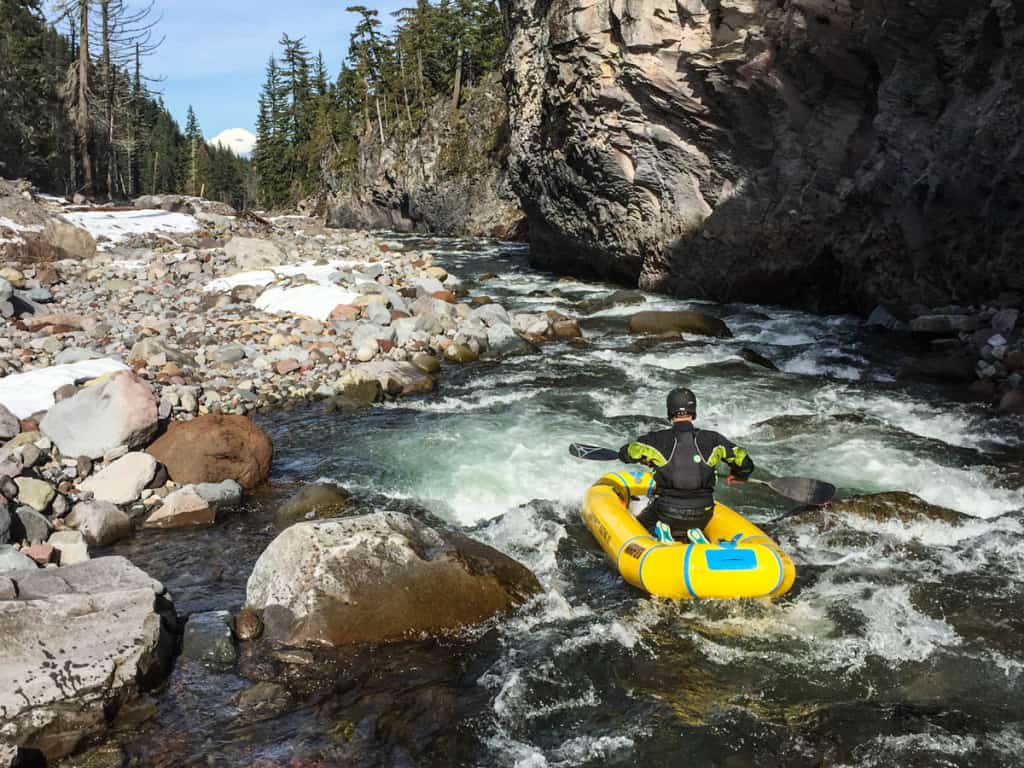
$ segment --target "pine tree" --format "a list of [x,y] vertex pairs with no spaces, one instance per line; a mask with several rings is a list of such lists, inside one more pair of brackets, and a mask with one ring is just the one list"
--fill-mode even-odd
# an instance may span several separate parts
[[257,142],[254,154],[254,161],[260,201],[263,206],[273,208],[286,202],[288,198],[289,179],[287,175],[288,161],[288,135],[289,113],[286,104],[286,96],[276,60],[271,56],[266,69],[266,78],[260,98],[257,128]]

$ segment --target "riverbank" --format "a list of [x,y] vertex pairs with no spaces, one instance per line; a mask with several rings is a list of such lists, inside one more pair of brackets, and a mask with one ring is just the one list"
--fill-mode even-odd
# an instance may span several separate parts
[[[327,419],[376,403],[434,390],[445,360],[455,365],[521,353],[557,336],[579,333],[574,321],[556,314],[510,313],[485,295],[470,299],[459,278],[433,263],[432,254],[365,233],[328,230],[311,218],[234,215],[207,201],[173,196],[141,198],[134,208],[83,208],[6,183],[0,196],[0,226],[7,257],[0,274],[0,306],[7,331],[0,344],[0,606],[5,616],[5,641],[12,650],[5,693],[0,699],[2,762],[21,746],[50,760],[72,753],[105,731],[152,715],[132,710],[140,695],[160,684],[180,643],[186,656],[206,660],[262,633],[262,616],[308,615],[310,644],[327,631],[347,642],[393,640],[407,633],[450,633],[517,605],[537,586],[529,572],[491,549],[451,535],[447,551],[431,538],[445,535],[435,527],[411,528],[404,515],[347,520],[347,534],[407,566],[399,577],[412,600],[436,583],[449,583],[449,611],[402,612],[402,624],[361,620],[358,634],[339,629],[331,594],[312,609],[287,600],[281,590],[302,580],[289,555],[270,559],[252,578],[275,585],[250,595],[255,625],[241,631],[225,611],[178,613],[163,585],[124,559],[92,556],[148,530],[180,533],[207,528],[232,515],[269,477],[274,451],[270,437],[244,414],[287,404],[327,400]],[[276,523],[294,537],[305,521],[334,516],[349,506],[345,489],[327,484],[299,493]],[[306,568],[319,568],[318,586],[350,572],[316,526],[305,540]],[[41,684],[38,677],[46,664],[34,645],[40,628],[49,626],[53,663],[87,669],[76,682]],[[341,601],[388,585],[348,581]],[[87,626],[101,645],[78,650],[77,632]],[[504,574],[494,584],[463,569]],[[60,620],[68,612],[90,616],[86,624]],[[61,719],[69,706],[80,711],[78,718]],[[111,666],[126,675],[106,675]]]

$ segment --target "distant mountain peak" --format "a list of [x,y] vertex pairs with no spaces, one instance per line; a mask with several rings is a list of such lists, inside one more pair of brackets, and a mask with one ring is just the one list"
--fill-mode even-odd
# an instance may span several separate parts
[[248,156],[252,153],[256,143],[256,136],[248,130],[243,128],[231,128],[223,131],[208,142],[211,144],[220,146],[232,150],[236,155],[243,156]]

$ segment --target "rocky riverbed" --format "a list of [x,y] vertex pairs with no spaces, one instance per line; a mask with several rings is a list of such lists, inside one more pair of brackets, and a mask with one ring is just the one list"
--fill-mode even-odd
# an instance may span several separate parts
[[[164,677],[181,636],[169,594],[127,561],[90,555],[146,529],[181,530],[214,525],[267,480],[273,459],[272,439],[244,414],[274,405],[317,399],[336,412],[434,390],[443,362],[459,364],[520,353],[552,339],[579,336],[575,321],[556,312],[512,314],[487,296],[475,296],[426,253],[366,233],[329,230],[310,218],[238,216],[204,200],[169,197],[140,199],[132,209],[83,209],[5,182],[0,185],[0,229],[7,258],[0,272],[0,306],[6,331],[0,342],[0,607],[6,617],[4,643],[26,650],[5,666],[7,696],[0,705],[4,759],[19,749],[51,759],[74,752],[109,726],[124,722],[139,695]],[[224,660],[223,644],[260,636],[263,611],[270,610],[272,631],[296,646],[299,635],[311,643],[363,642],[458,629],[514,607],[538,589],[531,574],[513,561],[464,537],[449,545],[435,528],[395,516],[348,520],[345,533],[314,526],[297,547],[282,542],[256,570],[249,629],[222,612],[195,615],[183,633],[186,656]],[[309,574],[287,568],[298,554],[322,589],[352,571],[336,549],[357,553],[370,548],[386,561],[403,564],[391,577],[345,583],[340,598],[325,594],[323,605],[301,605]],[[376,601],[396,578],[412,600],[442,593],[451,601],[447,616],[437,599],[419,618],[398,605],[390,619],[373,622],[363,613],[358,633],[346,631],[334,605]],[[301,491],[277,516],[282,526],[336,514],[347,506],[345,489],[316,486]],[[59,650],[43,651],[50,663],[37,658],[32,637],[46,630]],[[298,635],[287,629],[294,614],[318,629]],[[144,608],[134,591],[157,596],[158,608]],[[95,633],[97,648],[82,649],[79,632]],[[125,600],[138,607],[132,619],[124,615]],[[61,621],[67,611],[90,620]],[[96,673],[47,672],[90,668]]]
[[[1011,765],[1022,739],[1015,704],[1020,679],[1021,451],[1019,420],[962,398],[965,376],[954,388],[921,379],[908,360],[957,354],[973,341],[953,317],[967,313],[985,331],[1005,308],[915,309],[878,334],[853,317],[816,317],[770,307],[689,302],[539,274],[528,267],[524,248],[490,241],[432,240],[324,230],[312,220],[238,218],[198,200],[161,197],[132,210],[84,210],[19,195],[0,217],[29,206],[39,219],[1,237],[37,240],[14,268],[1,394],[8,408],[2,491],[17,542],[5,550],[20,570],[0,576],[0,606],[18,661],[6,669],[2,740],[28,761],[78,752],[65,766],[250,764],[261,768],[330,765],[677,765],[681,756],[735,766],[787,763]],[[723,500],[764,527],[795,558],[799,580],[788,598],[772,605],[665,605],[645,599],[615,577],[577,517],[579,495],[603,469],[567,456],[570,440],[609,444],[657,425],[665,389],[682,381],[701,392],[702,419],[749,447],[762,471],[815,474],[836,483],[849,500],[823,512],[791,511],[752,488],[722,488]],[[110,325],[102,335],[32,319],[62,312]],[[59,247],[46,239],[45,218],[61,215],[74,233]],[[181,354],[180,359],[131,353],[149,339]],[[283,263],[239,263],[228,256],[232,242],[253,254]],[[439,322],[440,333],[417,328],[422,307]],[[334,344],[334,357],[299,356],[318,344]],[[406,388],[395,367],[434,389]],[[77,361],[54,361],[68,348],[90,353]],[[68,256],[89,235],[93,254]],[[1005,336],[1009,353],[1019,341],[1017,323]],[[300,366],[280,373],[281,350]],[[88,628],[89,643],[62,642]],[[322,324],[318,335],[299,328],[310,319]],[[1012,388],[1008,367],[992,381]],[[234,361],[212,361],[226,347]],[[41,285],[51,267],[61,279]]]

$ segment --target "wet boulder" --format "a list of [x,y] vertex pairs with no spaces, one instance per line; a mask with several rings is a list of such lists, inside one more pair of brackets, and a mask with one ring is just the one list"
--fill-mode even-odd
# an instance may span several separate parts
[[749,348],[741,348],[736,354],[750,364],[770,370],[775,371],[779,370],[776,364],[763,355]]
[[98,458],[123,445],[133,448],[143,447],[155,435],[158,424],[158,406],[150,388],[130,372],[119,372],[92,386],[84,388],[72,397],[57,403],[50,409],[40,424],[41,432],[55,442],[63,456]]
[[4,663],[0,665],[0,744],[36,750],[50,763],[72,753],[88,740],[102,734],[121,709],[136,699],[139,693],[160,683],[169,671],[174,644],[175,616],[162,586],[122,557],[107,557],[55,570],[41,569],[7,574],[16,586],[17,599],[0,600],[0,644],[4,649]]
[[886,492],[852,497],[830,504],[823,514],[839,514],[852,515],[878,522],[884,522],[894,520],[907,523],[923,519],[934,520],[952,524],[963,523],[971,518],[954,510],[931,504],[917,496],[906,492]]
[[1017,389],[1010,390],[1003,395],[1000,399],[997,407],[999,412],[1005,414],[1024,415],[1024,390]]
[[216,511],[210,503],[198,493],[195,486],[186,486],[166,496],[160,508],[148,517],[144,525],[145,528],[172,529],[211,525],[216,521]]
[[495,549],[456,533],[437,529],[408,516],[388,511],[343,519],[300,523],[285,529],[258,559],[247,584],[247,606],[262,613],[266,639],[295,646],[339,646],[400,640],[404,638],[450,634],[515,608],[541,588],[531,571]]
[[284,502],[274,513],[275,526],[283,528],[300,521],[335,517],[352,505],[352,495],[344,488],[332,483],[316,483],[303,488]]
[[184,630],[182,646],[182,656],[212,667],[223,667],[232,665],[237,660],[232,629],[232,617],[228,611],[221,610],[192,614],[189,618]]
[[955,336],[961,333],[970,333],[978,329],[979,323],[976,316],[963,314],[933,314],[916,317],[910,323],[910,330],[914,333],[929,336]]
[[215,483],[230,479],[237,482],[245,489],[252,489],[266,481],[269,474],[274,448],[268,434],[244,415],[203,415],[190,421],[172,423],[165,434],[146,450],[165,466],[171,479],[180,484]]
[[425,373],[410,362],[387,360],[378,360],[371,362],[358,364],[346,370],[335,386],[341,391],[355,384],[367,381],[377,381],[386,394],[397,396],[405,396],[431,392],[436,384],[433,377]]
[[657,335],[686,333],[721,338],[731,338],[733,334],[723,320],[695,311],[645,311],[633,315],[629,322],[629,332],[635,334],[653,334]]
[[904,379],[925,378],[958,383],[974,381],[975,375],[975,367],[977,363],[977,357],[972,354],[965,354],[959,351],[953,354],[922,357],[905,357],[901,362],[897,378]]

